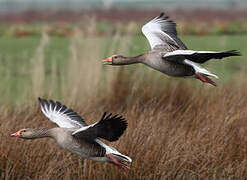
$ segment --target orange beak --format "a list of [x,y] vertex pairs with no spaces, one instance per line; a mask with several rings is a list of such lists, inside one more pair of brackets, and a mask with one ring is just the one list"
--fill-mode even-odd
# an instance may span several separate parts
[[11,133],[11,137],[16,137],[20,136],[20,131],[18,131],[12,134]]
[[103,64],[106,65],[112,65],[112,56],[108,58],[104,60],[103,59]]

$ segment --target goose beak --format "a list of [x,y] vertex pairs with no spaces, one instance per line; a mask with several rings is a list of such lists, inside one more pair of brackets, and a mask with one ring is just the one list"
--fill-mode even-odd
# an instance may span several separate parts
[[20,135],[20,131],[18,131],[12,134],[11,133],[11,137],[19,137]]
[[112,56],[108,58],[104,60],[103,59],[103,64],[106,65],[112,65]]

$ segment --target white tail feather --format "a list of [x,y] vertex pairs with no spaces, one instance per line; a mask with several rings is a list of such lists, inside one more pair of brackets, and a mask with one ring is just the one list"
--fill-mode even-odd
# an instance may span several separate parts
[[197,73],[199,73],[205,75],[214,77],[218,79],[218,76],[209,72],[209,71],[204,68],[198,64],[189,60],[186,59],[184,60],[185,64],[191,65],[194,69],[196,72]]
[[95,141],[100,144],[100,145],[106,149],[106,154],[112,154],[114,157],[123,161],[130,162],[132,162],[131,158],[128,158],[130,157],[124,155],[119,152],[114,148],[105,144],[101,141],[98,139],[95,140]]
[[132,159],[127,156],[126,156],[122,154],[113,154],[115,153],[111,154],[117,159],[122,160],[120,161],[130,162],[131,164],[132,160]]

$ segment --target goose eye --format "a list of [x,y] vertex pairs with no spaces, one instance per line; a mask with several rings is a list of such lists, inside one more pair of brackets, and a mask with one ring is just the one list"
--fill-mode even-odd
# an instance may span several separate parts
[[21,131],[24,132],[26,132],[26,130]]

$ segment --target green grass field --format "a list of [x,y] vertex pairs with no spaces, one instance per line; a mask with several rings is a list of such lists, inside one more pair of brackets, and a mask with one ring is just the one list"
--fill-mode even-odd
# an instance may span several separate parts
[[[121,53],[127,56],[133,56],[148,51],[149,47],[146,40],[143,36],[117,36],[106,37],[106,36],[101,37],[79,36],[74,38],[56,37],[51,37],[45,45],[41,48],[39,53],[37,49],[41,43],[41,37],[27,37],[23,38],[3,37],[0,38],[0,82],[0,93],[5,95],[0,100],[1,104],[6,103],[12,105],[20,104],[20,102],[25,103],[26,98],[29,97],[33,90],[32,88],[34,73],[34,68],[40,69],[42,65],[44,76],[44,82],[48,88],[51,78],[55,79],[52,83],[56,83],[56,88],[51,91],[57,91],[57,96],[61,97],[62,93],[59,93],[62,81],[68,74],[68,68],[71,64],[72,52],[73,46],[77,46],[76,48],[78,52],[82,51],[83,53],[76,57],[78,61],[85,61],[84,65],[93,71],[95,69],[91,66],[99,66],[100,69],[103,69],[101,77],[104,76],[104,71],[113,67],[103,67],[101,63],[102,59],[113,54]],[[231,79],[233,75],[238,75],[246,71],[246,64],[244,55],[247,53],[247,48],[245,45],[247,41],[247,35],[236,35],[232,36],[182,36],[181,39],[186,43],[189,48],[199,50],[219,50],[217,51],[235,49],[240,51],[244,56],[238,57],[234,57],[223,60],[213,60],[205,64],[208,69],[214,73],[218,74],[220,78],[217,82],[221,84],[227,80]],[[143,78],[140,73],[140,79],[145,79],[145,71],[150,71],[150,69],[142,65],[132,65],[124,70],[131,72],[135,71],[137,66],[140,68],[143,73]],[[160,78],[162,80],[168,79],[168,77],[158,72],[152,71],[149,75]],[[48,89],[44,89],[41,95],[47,94]],[[89,55],[91,60],[95,63],[90,63],[87,58]]]
[[[72,37],[51,37],[44,33],[41,37],[28,37],[22,38],[0,37],[0,91],[1,95],[0,102],[0,179],[116,179],[246,179],[247,155],[247,133],[246,129],[247,105],[246,93],[247,89],[245,77],[247,64],[245,60],[247,35],[223,36],[182,36],[181,38],[191,49],[202,50],[238,50],[244,55],[240,57],[233,57],[223,60],[213,60],[206,63],[205,67],[220,77],[216,82],[219,87],[214,87],[209,84],[205,84],[195,79],[172,78],[151,69],[141,64],[121,67],[103,66],[101,60],[114,54],[122,54],[128,56],[133,56],[149,51],[149,46],[144,36],[134,36],[130,33],[124,35],[117,33],[112,36],[91,36],[89,32],[87,35],[76,31]],[[58,147],[53,140],[41,139],[30,141],[10,138],[10,134],[22,128],[55,127],[41,112],[37,100],[38,96],[59,101],[75,110],[89,123],[93,123],[97,121],[104,111],[122,114],[128,123],[128,128],[118,142],[108,143],[133,159],[130,171],[123,171],[106,163],[101,163],[83,159]]]

